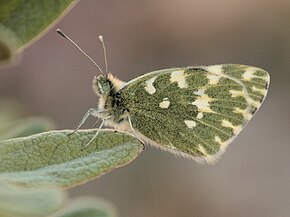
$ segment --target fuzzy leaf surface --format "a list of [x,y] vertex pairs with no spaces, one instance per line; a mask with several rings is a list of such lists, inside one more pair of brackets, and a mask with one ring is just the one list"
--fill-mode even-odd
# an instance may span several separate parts
[[97,130],[81,130],[71,135],[67,135],[73,131],[64,129],[63,131],[52,131],[31,136],[3,141],[0,142],[0,180],[15,184],[29,186],[62,187],[70,187],[81,184],[106,173],[116,168],[126,165],[136,158],[141,152],[144,146],[136,138],[129,134],[121,132],[116,132],[112,130],[101,130],[98,136],[88,147],[83,150],[82,149],[90,140],[95,134]]

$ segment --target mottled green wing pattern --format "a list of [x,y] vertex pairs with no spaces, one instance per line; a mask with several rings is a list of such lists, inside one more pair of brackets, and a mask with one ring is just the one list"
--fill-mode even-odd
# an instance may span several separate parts
[[161,148],[186,157],[192,158],[200,162],[214,162],[232,140],[238,134],[260,106],[266,95],[269,82],[269,76],[267,72],[259,68],[242,65],[227,64],[221,65],[194,67],[167,69],[146,74],[130,81],[121,90],[122,97],[129,111],[129,115],[134,129],[141,139],[146,141]]
[[[231,64],[227,65],[222,65],[222,71],[225,75],[229,76],[234,79],[238,79],[245,87],[248,93],[247,101],[250,105],[250,117],[255,113],[260,106],[266,96],[270,80],[269,74],[264,70],[256,67],[252,67],[244,65],[240,65]],[[210,70],[210,67],[207,68]]]

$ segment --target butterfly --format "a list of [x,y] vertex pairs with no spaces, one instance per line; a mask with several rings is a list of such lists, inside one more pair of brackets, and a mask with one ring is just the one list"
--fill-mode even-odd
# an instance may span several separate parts
[[102,123],[100,127],[104,125],[112,127],[117,130],[132,132],[139,140],[175,154],[195,160],[201,163],[214,163],[242,130],[260,107],[266,96],[270,80],[269,74],[263,69],[251,66],[235,64],[223,64],[208,66],[194,66],[164,69],[147,73],[127,82],[120,81],[110,73],[95,76],[93,80],[93,90],[99,97],[98,108],[91,108],[84,117],[79,126],[91,115],[101,119]]

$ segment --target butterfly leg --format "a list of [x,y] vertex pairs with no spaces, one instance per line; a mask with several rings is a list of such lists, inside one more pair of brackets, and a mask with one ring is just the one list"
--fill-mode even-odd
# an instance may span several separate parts
[[94,124],[92,128],[94,129],[94,127],[95,129],[100,119],[99,117],[96,122]]
[[81,148],[81,150],[83,150],[89,146],[97,137],[99,134],[99,133],[103,126],[106,120],[110,118],[112,116],[109,116],[107,117],[103,119],[102,118],[102,122],[99,127],[96,133],[92,138],[86,145]]
[[92,108],[90,109],[89,109],[83,117],[81,121],[79,123],[74,129],[73,132],[69,133],[68,135],[74,134],[85,122],[89,116],[92,116],[97,117],[97,115],[99,112],[96,108]]

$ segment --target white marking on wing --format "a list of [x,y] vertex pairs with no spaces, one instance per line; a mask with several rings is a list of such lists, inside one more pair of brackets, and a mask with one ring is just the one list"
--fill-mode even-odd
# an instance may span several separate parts
[[266,95],[266,91],[267,93],[266,89],[261,89],[254,86],[253,85],[251,89],[256,92],[260,92],[261,94]]
[[231,90],[228,91],[232,94],[232,97],[244,96],[245,95],[243,91]]
[[209,80],[209,84],[214,85],[215,85],[220,81],[218,80],[222,77],[221,76],[214,74],[208,74],[207,77]]
[[245,110],[241,109],[237,107],[236,107],[233,112],[236,113],[242,114],[244,118],[244,119],[249,120],[252,116],[253,115]]
[[193,103],[192,101],[192,105],[193,105],[197,106],[200,111],[207,112],[214,112],[210,107],[209,102],[213,99],[211,98],[206,94],[202,95],[202,96],[197,98]]
[[210,72],[218,75],[222,75],[223,74],[222,71],[222,67],[224,66],[220,65],[212,65],[214,66],[209,66],[205,67],[206,70]]
[[203,117],[203,113],[201,112],[199,112],[197,116],[198,119],[202,119]]
[[261,104],[260,102],[252,99],[253,98],[248,98],[247,101],[253,106],[258,108]]
[[255,71],[256,73],[257,69],[258,68],[250,67],[248,68],[247,68],[245,72],[244,72],[242,76],[244,80],[250,81],[252,78],[257,77],[259,76],[255,76],[254,73]]
[[206,90],[200,89],[196,91],[194,91],[194,94],[200,96],[204,95],[205,91]]
[[198,147],[198,149],[203,155],[208,156],[208,154],[206,150],[203,146],[199,144]]
[[154,81],[156,80],[157,76],[155,76],[146,81],[146,83],[145,90],[150,94],[154,94],[156,91],[156,89],[153,85]]
[[184,74],[184,70],[177,70],[179,71],[174,71],[171,73],[171,77],[170,80],[173,84],[173,82],[177,82],[178,86],[178,87],[183,88],[187,88],[188,86],[186,82],[186,76]]
[[169,102],[168,98],[164,98],[162,102],[159,103],[159,106],[162,108],[168,108],[170,104],[170,100]]
[[222,119],[222,126],[226,127],[231,128],[233,129],[233,133],[236,134],[240,132],[242,128],[242,126],[238,125],[239,126],[235,126],[229,121],[224,119],[223,121]]
[[189,120],[185,120],[184,122],[188,128],[193,129],[191,128],[196,127],[197,123],[195,121]]
[[221,145],[224,143],[222,142],[220,137],[219,136],[215,136],[215,141]]

